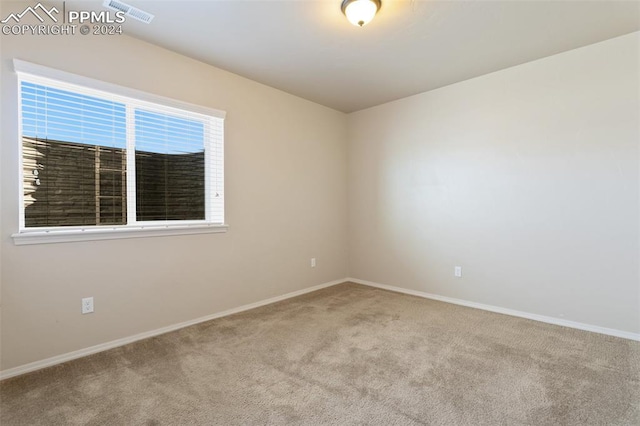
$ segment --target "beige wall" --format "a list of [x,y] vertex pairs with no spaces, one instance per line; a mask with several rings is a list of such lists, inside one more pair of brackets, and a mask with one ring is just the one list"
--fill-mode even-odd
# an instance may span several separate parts
[[[639,32],[519,66],[349,115],[349,155],[350,273],[354,278],[635,333],[640,332],[639,227]],[[463,278],[453,278],[454,265],[463,266]]]
[[[2,370],[83,348],[200,317],[347,276],[346,207],[346,115],[126,36],[94,36],[60,37],[2,36],[0,70],[2,77],[1,159],[2,203],[1,247],[2,251]],[[23,246],[14,246],[10,235],[18,229],[18,198],[16,78],[10,61],[15,58],[185,101],[227,111],[226,130],[226,214],[229,233]],[[95,314],[80,315],[80,299],[89,296],[95,297]],[[310,257],[317,257],[317,268],[310,268]]]
[[[639,130],[638,37],[636,33],[356,113],[348,116],[129,37],[0,37],[0,178],[1,370],[196,318],[347,276],[503,307],[639,333]],[[10,236],[18,228],[16,80],[10,65],[13,57],[90,77],[226,111],[226,184],[228,233],[26,246],[14,246]],[[96,313],[80,315],[80,298],[95,296]],[[453,279],[453,266],[462,265],[464,278]],[[311,256],[319,259],[316,269],[308,267]]]
[[[2,333],[1,335],[2,327],[2,275],[2,254],[3,248],[1,231],[3,226],[3,218],[4,214],[2,213],[3,199],[3,186],[0,179],[0,371],[2,371]],[[1,94],[3,91],[3,81],[4,67],[0,64],[0,126],[2,126],[2,105]],[[2,137],[0,132],[0,178],[2,175],[2,170],[3,148]],[[0,0],[0,16],[4,17],[4,7]],[[2,51],[2,42],[0,37],[0,56]]]

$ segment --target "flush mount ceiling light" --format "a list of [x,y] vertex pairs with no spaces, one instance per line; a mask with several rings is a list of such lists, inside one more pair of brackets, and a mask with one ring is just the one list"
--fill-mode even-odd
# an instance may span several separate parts
[[350,22],[355,25],[362,27],[371,21],[381,7],[381,0],[343,0],[341,7],[342,11]]

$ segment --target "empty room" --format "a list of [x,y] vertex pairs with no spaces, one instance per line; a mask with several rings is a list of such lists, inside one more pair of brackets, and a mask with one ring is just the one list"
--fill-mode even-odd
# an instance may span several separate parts
[[66,0],[0,0],[0,425],[640,425],[640,1],[524,0]]

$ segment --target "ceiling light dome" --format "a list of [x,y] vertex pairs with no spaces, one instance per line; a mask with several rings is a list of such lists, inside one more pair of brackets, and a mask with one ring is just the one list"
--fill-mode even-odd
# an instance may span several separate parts
[[380,0],[343,0],[341,7],[342,11],[350,22],[355,25],[362,27],[372,20],[382,5]]

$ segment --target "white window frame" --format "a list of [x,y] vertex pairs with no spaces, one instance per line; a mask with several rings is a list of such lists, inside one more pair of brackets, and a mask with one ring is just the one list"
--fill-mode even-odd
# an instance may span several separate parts
[[[21,94],[21,85],[22,81],[58,87],[63,85],[80,93],[90,94],[127,104],[127,110],[127,225],[70,226],[26,228],[25,223],[24,190],[23,186],[22,113],[21,95],[18,96],[19,134],[19,180],[19,231],[12,235],[15,245],[35,244],[160,236],[226,232],[229,226],[224,223],[224,120],[227,113],[223,111],[196,105],[77,75],[20,60],[13,59],[14,69],[18,77],[18,93]],[[214,169],[205,174],[205,220],[199,220],[137,222],[135,212],[135,178],[130,176],[131,171],[135,174],[135,154],[133,138],[129,134],[129,120],[133,120],[133,109],[131,103],[137,104],[152,112],[167,113],[171,111],[192,113],[197,115],[204,120],[220,119],[222,130],[214,145],[205,151],[206,167]],[[214,170],[219,189],[215,202],[222,215],[222,221],[213,221],[211,215],[214,201],[212,197],[212,174]],[[206,139],[212,135],[205,135]],[[213,157],[216,158],[215,167]]]

